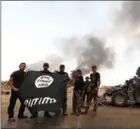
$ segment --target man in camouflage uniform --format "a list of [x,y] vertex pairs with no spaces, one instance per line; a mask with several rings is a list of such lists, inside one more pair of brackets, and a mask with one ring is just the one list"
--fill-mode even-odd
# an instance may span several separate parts
[[139,66],[136,72],[136,74],[139,78],[140,76],[140,68]]
[[84,87],[84,82],[81,70],[77,70],[76,73],[75,81],[74,85],[73,96],[73,103],[72,101],[73,105],[72,103],[73,107],[73,113],[72,111],[71,115],[77,115],[77,116],[81,114],[82,100],[82,94]]
[[87,103],[86,108],[84,113],[87,114],[91,103],[92,99],[94,100],[94,107],[93,111],[96,112],[98,104],[98,99],[97,101],[98,95],[98,91],[100,84],[100,75],[97,71],[96,73],[97,67],[96,66],[92,66],[92,73],[90,74],[91,84],[91,91],[88,95],[87,99]]
[[[67,86],[64,91],[64,96],[63,105],[62,106],[63,116],[67,116],[68,115],[67,112]],[[69,74],[65,72],[65,65],[61,64],[59,68],[59,72],[57,72],[61,75],[65,75],[63,76],[70,77],[67,75]]]
[[91,91],[91,81],[88,79],[91,79],[87,76],[85,79],[85,83],[83,84],[85,84],[83,92],[83,109],[84,107],[84,106],[85,100],[87,104],[87,97],[88,95]]
[[139,66],[136,72],[136,76],[137,75],[135,78],[135,89],[136,87],[135,94],[136,102],[140,103],[140,68]]

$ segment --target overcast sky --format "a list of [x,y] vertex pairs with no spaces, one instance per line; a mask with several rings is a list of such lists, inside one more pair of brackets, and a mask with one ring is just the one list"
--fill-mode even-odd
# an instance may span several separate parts
[[[16,2],[12,1],[12,2],[6,1],[8,2],[2,2],[2,57],[2,80],[6,80],[13,71],[18,69],[19,62],[25,62],[29,64],[40,61],[46,61],[45,58],[50,55],[48,54],[61,55],[60,50],[56,47],[57,39],[75,36],[81,36],[89,34],[93,34],[106,40],[107,44],[115,48],[116,56],[116,61],[115,65],[113,69],[101,69],[102,85],[113,85],[119,83],[123,83],[125,79],[128,79],[129,77],[134,75],[138,65],[140,64],[140,61],[132,59],[138,55],[138,52],[130,53],[129,58],[123,57],[123,53],[126,47],[126,41],[124,37],[119,35],[114,35],[112,31],[112,25],[114,14],[115,9],[120,8],[121,2],[94,1],[90,2],[80,1],[58,1],[52,2],[48,1],[44,1]],[[77,65],[71,60],[67,60],[61,63],[66,63],[66,69],[69,73]],[[59,65],[61,62],[58,62],[58,67]]]

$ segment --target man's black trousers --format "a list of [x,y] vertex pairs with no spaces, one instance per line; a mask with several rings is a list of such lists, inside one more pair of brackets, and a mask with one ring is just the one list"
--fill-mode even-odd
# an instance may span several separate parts
[[64,90],[64,95],[62,108],[64,114],[67,110],[67,89]]
[[14,117],[14,110],[17,99],[19,99],[20,103],[21,103],[20,108],[18,114],[18,118],[22,117],[24,113],[25,107],[24,102],[19,96],[18,92],[11,91],[10,103],[8,108],[8,112],[9,118],[10,118]]

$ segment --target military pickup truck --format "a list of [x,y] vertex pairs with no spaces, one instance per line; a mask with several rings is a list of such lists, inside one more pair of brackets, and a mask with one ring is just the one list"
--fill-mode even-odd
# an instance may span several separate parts
[[128,80],[127,79],[124,85],[119,85],[112,87],[105,92],[104,97],[106,98],[110,97],[111,99],[111,101],[112,105],[116,106],[121,107],[127,106],[129,104],[133,105],[135,104],[139,104],[140,106],[140,67],[139,67],[136,72],[136,75],[138,76],[135,76],[132,78]]

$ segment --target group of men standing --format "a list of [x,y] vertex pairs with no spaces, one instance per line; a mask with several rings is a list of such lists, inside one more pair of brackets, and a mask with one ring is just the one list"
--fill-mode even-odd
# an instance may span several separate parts
[[[92,66],[92,73],[91,73],[89,78],[87,75],[85,83],[82,75],[82,71],[81,70],[77,70],[76,72],[76,76],[74,85],[73,96],[73,110],[72,115],[74,115],[87,114],[92,100],[94,101],[94,106],[93,111],[96,112],[98,104],[97,98],[98,96],[98,89],[100,85],[100,75],[97,71],[96,72],[97,68],[96,66]],[[80,110],[83,108],[85,108],[85,111],[83,112]],[[86,106],[84,106],[85,100],[86,97]]]
[[[73,112],[70,114],[74,115],[87,114],[91,103],[92,99],[94,99],[94,111],[96,111],[97,107],[97,98],[98,90],[100,83],[100,74],[95,70],[97,69],[96,66],[92,66],[92,73],[90,74],[90,78],[88,78],[87,77],[85,83],[84,81],[81,70],[77,70],[75,73],[75,77],[73,93]],[[15,121],[14,114],[14,109],[16,102],[17,99],[19,99],[21,104],[18,115],[18,119],[25,119],[28,117],[24,116],[24,112],[25,108],[24,101],[20,98],[19,93],[20,88],[24,80],[26,73],[25,71],[26,67],[26,63],[20,63],[19,68],[19,70],[13,72],[10,77],[9,82],[9,84],[11,88],[11,92],[10,103],[8,109],[8,116],[10,122],[14,122]],[[67,86],[64,91],[64,97],[63,101],[62,110],[63,116],[67,116]],[[68,73],[65,72],[65,65],[61,64],[59,68],[58,74],[60,74],[68,77]],[[43,71],[40,71],[49,75],[53,73],[49,71],[49,65],[48,63],[44,63],[43,66]],[[85,96],[87,96],[87,99],[86,103],[85,112],[81,112],[81,110],[84,105]],[[48,111],[44,111],[45,117],[51,117]],[[33,118],[37,117],[38,113],[36,112],[37,113],[32,114],[31,118]],[[60,115],[58,114],[56,113],[56,115]],[[89,80],[90,79],[90,82]]]

